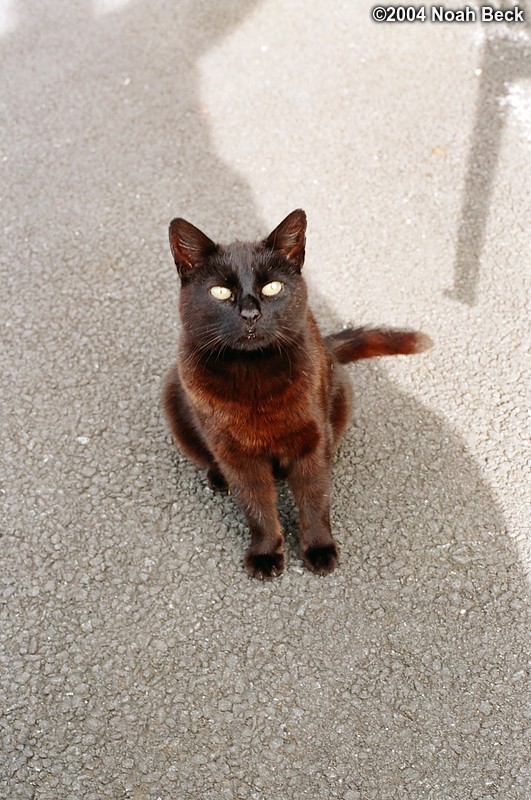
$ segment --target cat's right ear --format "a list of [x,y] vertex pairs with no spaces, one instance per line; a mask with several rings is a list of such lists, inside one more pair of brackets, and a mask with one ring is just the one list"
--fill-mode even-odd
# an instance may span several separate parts
[[186,276],[196,267],[217,250],[217,245],[200,230],[182,218],[176,218],[171,221],[169,228],[169,238],[171,251],[179,274],[181,278]]

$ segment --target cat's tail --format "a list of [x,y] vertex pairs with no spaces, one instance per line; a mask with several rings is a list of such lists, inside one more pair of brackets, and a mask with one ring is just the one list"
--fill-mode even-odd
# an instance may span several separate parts
[[388,355],[421,353],[429,349],[434,344],[428,335],[423,333],[403,330],[359,328],[353,329],[349,328],[325,337],[325,343],[340,363],[348,363],[362,359]]

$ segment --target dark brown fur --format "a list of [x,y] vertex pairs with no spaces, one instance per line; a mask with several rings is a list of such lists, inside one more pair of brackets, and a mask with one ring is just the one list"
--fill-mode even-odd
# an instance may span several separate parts
[[[265,241],[250,245],[239,243],[222,248],[184,220],[174,220],[170,227],[170,244],[182,282],[181,309],[183,328],[178,360],[167,377],[163,393],[163,404],[175,442],[190,459],[207,470],[209,485],[216,490],[231,490],[244,510],[252,538],[244,560],[249,575],[264,579],[279,575],[284,567],[284,541],[277,514],[275,476],[286,476],[299,509],[301,550],[305,565],[321,576],[332,571],[338,562],[338,550],[330,528],[331,460],[349,419],[351,407],[351,388],[343,364],[357,359],[389,354],[421,352],[431,343],[425,335],[402,331],[351,329],[323,338],[306,303],[306,288],[300,272],[304,258],[306,217],[300,209],[289,215]],[[201,322],[219,309],[231,327],[230,347],[215,331],[204,341],[199,338],[208,325]],[[255,283],[262,284],[283,275],[285,283],[282,312],[278,311],[278,333],[274,327],[279,303],[260,295]],[[214,276],[209,283],[235,286],[232,307],[213,304],[206,294],[211,271]]]

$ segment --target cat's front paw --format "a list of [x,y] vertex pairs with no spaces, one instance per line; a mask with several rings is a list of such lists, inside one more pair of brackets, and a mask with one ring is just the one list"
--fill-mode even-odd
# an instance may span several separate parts
[[305,564],[310,570],[316,574],[324,576],[332,572],[336,567],[338,563],[338,549],[334,542],[323,546],[318,546],[310,547],[303,552],[303,560]]
[[280,575],[284,569],[284,553],[255,553],[249,550],[246,554],[244,561],[246,569],[250,576],[263,580],[271,579]]

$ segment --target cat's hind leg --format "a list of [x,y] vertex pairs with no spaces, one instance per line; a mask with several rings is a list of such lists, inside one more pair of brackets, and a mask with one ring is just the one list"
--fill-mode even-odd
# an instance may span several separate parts
[[200,424],[189,403],[182,387],[178,373],[177,365],[173,365],[166,378],[162,395],[162,404],[176,445],[195,463],[199,466],[207,469],[207,480],[209,485],[214,491],[223,492],[228,492],[228,485],[214,457],[207,446],[201,433]]
[[352,390],[348,376],[345,371],[340,365],[335,364],[335,379],[331,387],[330,416],[330,421],[332,428],[332,447],[335,452],[343,435],[351,414],[352,408]]

